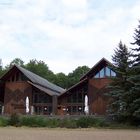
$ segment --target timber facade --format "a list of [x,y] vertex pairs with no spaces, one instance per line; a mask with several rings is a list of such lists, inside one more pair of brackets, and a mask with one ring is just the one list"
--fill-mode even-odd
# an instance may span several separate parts
[[57,112],[57,96],[61,93],[65,91],[64,89],[51,83],[45,79],[21,67],[16,65],[14,65],[5,75],[1,77],[0,90],[0,110],[2,114],[8,114],[8,115],[13,113],[26,114],[26,97],[30,98],[29,99],[29,110],[28,114],[47,115],[56,114]]
[[88,97],[89,114],[100,115],[105,115],[107,112],[107,106],[110,99],[104,95],[107,91],[106,87],[111,81],[111,77],[117,75],[109,68],[112,64],[104,58],[92,67],[90,71],[83,75],[78,83],[66,90],[60,87],[33,73],[19,66],[15,65],[4,75],[0,78],[0,110],[1,114],[13,114],[11,113],[27,114],[26,109],[26,98],[29,97],[29,110],[28,114],[45,115],[80,115],[84,114],[85,103],[84,105],[85,99],[86,94]]
[[103,58],[91,68],[89,72],[88,72],[82,77],[78,83],[71,87],[66,91],[59,96],[59,105],[63,106],[62,107],[62,109],[60,112],[61,114],[65,114],[76,115],[85,114],[84,111],[84,106],[85,108],[84,102],[84,98],[86,94],[88,97],[88,103],[89,111],[89,115],[106,115],[107,113],[107,106],[109,102],[110,99],[104,94],[108,92],[106,87],[111,83],[111,78],[115,76],[116,76],[115,72],[110,69],[112,68],[110,68],[112,65],[109,61],[104,58]]

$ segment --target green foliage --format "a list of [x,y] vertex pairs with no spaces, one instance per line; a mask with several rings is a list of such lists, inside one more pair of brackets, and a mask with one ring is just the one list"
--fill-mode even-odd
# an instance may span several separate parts
[[8,65],[4,68],[0,67],[0,76],[1,76],[9,70],[9,68],[10,68],[15,64],[16,64],[23,67],[36,74],[40,76],[57,85],[63,88],[67,88],[66,89],[77,83],[82,75],[86,73],[90,69],[86,66],[82,66],[77,68],[72,72],[67,75],[66,75],[63,73],[62,72],[55,74],[50,70],[46,63],[40,60],[41,61],[39,61],[35,59],[30,60],[27,64],[24,64],[24,61],[19,58],[15,58],[15,59],[11,61],[9,65]]
[[13,66],[15,64],[23,67],[24,65],[24,61],[23,60],[19,58],[16,58],[10,62],[10,64],[5,67],[5,70],[7,70]]
[[0,77],[3,76],[4,73],[6,73],[6,70],[2,69],[0,69]]
[[89,67],[85,66],[80,66],[76,68],[73,72],[68,74],[68,77],[69,81],[68,79],[69,85],[68,83],[69,87],[70,87],[78,82],[83,75],[87,73],[90,69]]
[[0,117],[0,127],[8,126],[8,121],[9,123],[8,118],[4,117]]
[[77,128],[77,125],[76,120],[72,119],[68,118],[70,119],[66,118],[68,119],[61,119],[59,122],[59,127],[64,128]]
[[137,29],[135,29],[134,38],[134,43],[131,43],[134,45],[132,57],[133,57],[132,64],[132,66],[130,70],[131,75],[129,76],[128,81],[130,81],[132,84],[131,89],[129,91],[129,96],[130,100],[129,103],[130,105],[128,113],[130,114],[130,117],[133,121],[133,119],[140,124],[140,22],[139,20],[139,24]]
[[42,61],[38,61],[35,59],[31,59],[33,60],[29,60],[31,61],[25,65],[25,68],[34,73],[46,79],[51,82],[54,82],[55,77],[54,73],[50,70],[49,69],[47,65],[48,64],[44,64],[46,63]]
[[77,122],[77,127],[85,128],[92,127],[104,127],[109,125],[105,122],[106,121],[100,118],[88,117],[82,117],[78,119]]
[[69,87],[68,82],[69,78],[68,80],[68,76],[61,72],[62,73],[57,73],[55,76],[55,78],[54,83],[61,87],[66,88],[68,88]]
[[26,117],[21,117],[20,120],[20,124],[23,126],[36,127],[45,127],[46,126],[46,122],[45,118],[36,116],[24,116]]
[[0,126],[3,127],[10,125],[18,127],[22,126],[33,127],[40,127],[55,128],[59,127],[60,128],[88,128],[92,127],[103,128],[133,128],[134,126],[138,126],[138,124],[130,123],[128,124],[124,123],[124,117],[120,119],[122,119],[119,123],[117,122],[109,122],[107,121],[103,118],[96,117],[96,118],[92,116],[93,117],[86,117],[88,116],[77,118],[50,118],[43,116],[18,116],[15,114],[13,114],[10,118],[6,117],[0,117]]
[[10,116],[9,123],[9,125],[16,126],[20,126],[20,118],[18,114],[14,113]]
[[18,66],[23,66],[24,65],[24,61],[19,58],[16,58],[10,62],[10,67],[14,65],[15,64],[20,65]]
[[109,91],[108,96],[112,98],[113,99],[113,103],[111,100],[108,110],[108,112],[115,115],[116,116],[128,116],[128,113],[127,113],[129,106],[129,92],[128,92],[131,87],[131,83],[128,81],[127,80],[128,76],[130,75],[129,70],[131,62],[129,59],[130,59],[130,53],[125,45],[121,44],[123,43],[121,41],[118,46],[118,48],[116,48],[113,57],[112,55],[112,59],[114,63],[114,67],[111,68],[116,72],[116,77],[112,78],[112,82],[108,88],[109,88]]

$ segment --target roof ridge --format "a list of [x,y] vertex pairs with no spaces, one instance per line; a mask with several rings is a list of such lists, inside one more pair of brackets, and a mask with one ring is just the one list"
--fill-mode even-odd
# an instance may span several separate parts
[[103,57],[102,59],[101,59],[96,63],[95,64],[87,73],[83,75],[80,79],[81,80],[91,71],[99,64],[101,63],[99,62],[102,62],[104,60],[108,63],[112,65],[112,63],[107,60],[107,59]]
[[50,88],[49,89],[58,93],[60,93],[64,91],[64,89],[59,86],[55,85],[55,84],[50,82],[46,79],[28,70],[16,64],[13,66],[15,66],[26,76],[34,83],[46,88]]

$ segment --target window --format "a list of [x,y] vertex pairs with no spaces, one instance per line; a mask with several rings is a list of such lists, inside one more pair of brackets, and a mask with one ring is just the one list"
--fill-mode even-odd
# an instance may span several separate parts
[[71,106],[68,106],[67,108],[67,112],[70,113],[71,113]]
[[72,102],[75,103],[77,102],[77,94],[75,93],[76,94],[72,94]]
[[100,70],[100,78],[106,77],[105,76],[105,69],[104,68]]
[[52,106],[49,106],[48,108],[48,112],[49,114],[52,113]]
[[72,106],[72,112],[77,112],[77,107],[76,106]]
[[15,78],[14,74],[12,77],[12,82],[14,82]]
[[78,112],[83,112],[83,107],[82,106],[78,106]]
[[110,77],[110,70],[107,66],[105,69],[106,73],[106,76]]
[[116,76],[116,73],[115,72],[111,70],[111,76],[114,77]]
[[52,97],[48,96],[50,95],[36,93],[35,95],[34,93],[34,103],[51,103],[52,101]]
[[98,72],[94,77],[95,78],[99,78],[100,76]]
[[108,77],[112,77],[116,76],[116,73],[113,71],[108,67],[105,67],[101,69],[94,77],[95,78],[101,78]]
[[45,115],[50,115],[52,112],[52,106],[35,106],[34,110],[35,108],[35,113],[38,115],[42,114]]
[[21,81],[27,81],[29,79],[27,77],[22,74],[21,75]]
[[16,81],[19,81],[19,73],[16,73]]
[[78,93],[78,101],[76,102],[80,103],[83,102],[83,98],[82,93]]
[[68,96],[67,101],[69,103],[80,103],[84,102],[84,98],[83,93],[79,93],[81,92],[77,93],[79,92],[72,94]]

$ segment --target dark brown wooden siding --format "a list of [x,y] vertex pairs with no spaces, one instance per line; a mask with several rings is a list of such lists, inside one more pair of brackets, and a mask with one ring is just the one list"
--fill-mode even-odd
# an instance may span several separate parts
[[4,102],[4,83],[0,82],[0,103],[3,104]]
[[109,100],[110,99],[103,94],[107,93],[107,87],[106,89],[107,85],[112,81],[108,78],[98,78],[96,79],[90,79],[89,82],[88,89],[89,105],[90,114],[101,115],[105,115],[106,113],[108,102]]
[[25,106],[26,101],[25,101],[27,96],[29,97],[30,105],[31,107],[32,101],[32,86],[30,85],[26,82],[7,82],[5,83],[5,87],[4,104],[4,113],[7,114],[18,113],[25,114],[26,104]]

